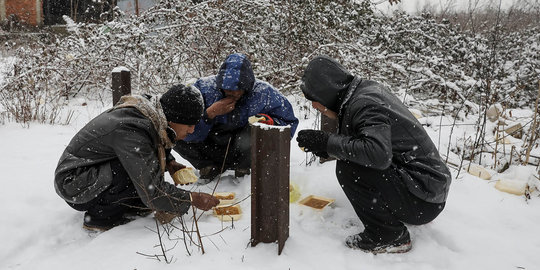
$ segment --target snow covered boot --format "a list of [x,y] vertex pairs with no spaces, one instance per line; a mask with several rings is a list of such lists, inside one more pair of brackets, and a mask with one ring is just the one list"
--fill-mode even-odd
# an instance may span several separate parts
[[108,230],[114,227],[125,224],[131,221],[130,219],[121,216],[116,218],[103,218],[95,217],[85,212],[83,224],[83,228],[91,232],[103,232]]
[[391,241],[385,242],[371,239],[368,235],[364,232],[347,237],[345,242],[347,246],[353,249],[359,249],[365,252],[370,252],[374,254],[383,253],[403,253],[407,252],[411,250],[412,246],[409,233],[406,227],[401,234],[395,239]]

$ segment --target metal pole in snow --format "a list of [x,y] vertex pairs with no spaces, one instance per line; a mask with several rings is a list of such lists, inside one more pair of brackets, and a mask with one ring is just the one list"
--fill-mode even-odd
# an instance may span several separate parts
[[278,254],[281,254],[285,243],[289,235],[289,181],[290,139],[290,127],[284,128],[273,128],[269,126],[263,127],[259,125],[252,125],[251,130],[251,218],[251,245],[254,246],[261,242],[266,243],[278,242]]
[[130,70],[125,67],[115,67],[112,72],[112,80],[113,102],[114,106],[119,100],[121,96],[126,95],[131,95],[131,89]]

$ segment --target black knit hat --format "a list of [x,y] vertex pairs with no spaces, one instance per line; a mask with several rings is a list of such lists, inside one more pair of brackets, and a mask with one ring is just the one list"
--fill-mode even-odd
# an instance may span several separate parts
[[191,125],[197,124],[203,116],[204,102],[200,92],[195,86],[187,86],[180,84],[174,85],[165,93],[161,96],[160,101],[162,108],[167,120],[168,121],[180,124]]

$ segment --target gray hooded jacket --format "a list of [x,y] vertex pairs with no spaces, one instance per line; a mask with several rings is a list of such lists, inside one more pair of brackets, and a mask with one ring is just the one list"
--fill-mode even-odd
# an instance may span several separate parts
[[308,65],[304,74],[302,89],[307,99],[318,102],[339,114],[339,134],[331,134],[328,141],[327,150],[328,154],[337,158],[337,166],[342,169],[355,170],[360,170],[364,167],[380,170],[384,170],[393,166],[412,194],[425,201],[433,203],[441,203],[446,201],[451,181],[451,176],[447,167],[440,157],[437,149],[422,126],[401,101],[380,84],[373,81],[363,80],[350,74],[344,67],[331,58],[324,56],[319,56],[312,60]]
[[127,172],[133,183],[139,196],[145,205],[152,209],[183,214],[188,210],[191,204],[189,192],[178,188],[164,180],[164,150],[173,145],[164,133],[163,120],[167,125],[157,97],[145,101],[146,97],[136,96],[137,100],[132,105],[120,104],[96,117],[77,133],[66,148],[60,159],[55,172],[55,190],[64,200],[75,204],[88,202],[108,188],[112,181],[112,174],[109,161],[118,159]]

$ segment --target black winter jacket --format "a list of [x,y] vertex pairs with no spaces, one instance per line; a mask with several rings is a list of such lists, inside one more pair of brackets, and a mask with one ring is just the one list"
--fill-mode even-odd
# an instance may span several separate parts
[[[330,134],[327,147],[328,154],[337,158],[338,168],[360,171],[365,167],[380,170],[394,167],[412,194],[425,201],[433,203],[441,203],[446,201],[451,181],[451,176],[447,167],[440,157],[438,151],[423,127],[401,101],[380,84],[373,81],[365,80],[350,75],[341,65],[330,58],[320,56],[317,61],[312,61],[306,70],[303,80],[304,84],[302,88],[307,97],[318,97],[321,101],[314,99],[322,104],[339,112],[339,134]],[[311,78],[321,78],[323,72],[327,74],[328,69],[337,74],[338,81],[327,83],[322,87],[318,87],[321,83],[314,83]],[[333,80],[329,76],[325,80]]]
[[76,134],[67,147],[61,157],[55,172],[55,187],[58,194],[65,200],[75,204],[88,202],[106,189],[112,183],[112,174],[109,162],[114,159],[119,159],[132,181],[143,203],[152,209],[183,214],[188,210],[191,204],[189,192],[178,188],[165,181],[158,157],[159,136],[151,121],[135,108],[129,107],[106,111],[92,120]]

